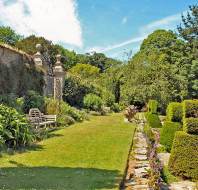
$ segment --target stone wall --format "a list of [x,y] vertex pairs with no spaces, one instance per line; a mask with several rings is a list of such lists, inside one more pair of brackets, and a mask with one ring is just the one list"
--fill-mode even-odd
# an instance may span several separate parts
[[9,46],[0,44],[0,95],[5,94],[13,93],[19,96],[23,96],[28,90],[33,90],[39,92],[41,95],[43,92],[43,88],[44,82],[43,71],[38,69],[35,65],[32,57],[29,55],[21,51],[15,49]]

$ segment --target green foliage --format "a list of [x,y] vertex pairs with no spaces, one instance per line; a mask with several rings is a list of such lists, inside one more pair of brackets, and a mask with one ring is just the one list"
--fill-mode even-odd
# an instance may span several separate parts
[[184,111],[183,111],[184,113],[183,114],[184,118],[195,117],[193,118],[198,118],[198,100],[185,100],[183,103],[183,107]]
[[148,111],[153,114],[157,114],[158,102],[155,100],[149,100],[148,105]]
[[160,137],[160,144],[164,145],[167,151],[170,152],[171,150],[172,145],[174,137],[176,131],[178,131],[182,130],[181,124],[180,123],[172,122],[165,122],[161,130]]
[[183,124],[183,128],[185,132],[191,134],[198,135],[198,118],[185,118]]
[[77,109],[68,105],[68,104],[63,101],[60,102],[56,100],[48,98],[46,98],[45,101],[45,105],[46,113],[49,114],[57,115],[57,120],[60,125],[68,125],[72,124],[77,121],[79,122],[84,120],[86,116],[84,112]]
[[23,109],[24,99],[23,97],[19,98],[17,98],[17,96],[15,94],[11,93],[12,94],[0,95],[0,104],[3,104],[9,107],[11,107],[15,108],[18,112],[23,113]]
[[171,155],[169,161],[169,170],[174,174],[177,176],[180,176],[186,178],[197,180],[198,178],[198,149],[196,148],[198,145],[198,136],[196,135],[191,135],[184,132],[179,132],[181,131],[177,132],[176,131],[174,141],[172,146]]
[[157,114],[153,114],[149,112],[147,112],[146,114],[145,112],[145,116],[149,126],[152,128],[158,128],[162,127],[162,125],[160,121],[159,116]]
[[85,96],[84,99],[83,104],[84,102],[84,107],[90,110],[97,111],[101,111],[102,109],[103,103],[102,99],[98,96],[94,94],[89,94]]
[[97,93],[98,91],[95,86],[94,87],[91,83],[87,83],[73,76],[70,76],[65,78],[65,84],[63,92],[63,100],[68,103],[72,106],[79,107],[83,107],[83,100],[86,95],[90,93]]
[[144,132],[149,140],[150,140],[151,143],[154,143],[155,141],[155,137],[150,126],[149,125],[145,125],[144,128]]
[[[187,85],[188,87],[188,82],[187,77],[181,74],[184,73],[182,65],[184,60],[185,52],[183,52],[184,44],[173,32],[164,30],[157,30],[148,36],[142,44],[139,52],[133,56],[128,65],[126,66],[124,74],[124,84],[122,90],[123,99],[130,104],[136,101],[144,103],[150,99],[154,99],[158,101],[160,110],[164,114],[168,103],[174,101],[181,101],[187,96],[188,92]],[[183,60],[180,60],[182,56]]]
[[177,177],[170,173],[170,172],[167,166],[163,166],[162,174],[162,178],[164,181],[165,182],[168,184],[172,184],[171,183],[179,181],[179,179]]
[[28,124],[27,120],[24,115],[19,114],[15,109],[5,106],[2,104],[0,104],[0,139],[1,143],[2,143],[9,147],[16,148],[21,147],[19,146],[24,146],[28,144],[33,141],[33,136],[30,129],[30,125]]
[[24,113],[29,113],[29,110],[32,108],[37,108],[42,111],[44,111],[44,103],[45,105],[44,97],[38,94],[37,92],[33,91],[28,91],[24,98],[24,102],[23,107]]
[[19,41],[22,37],[19,35],[12,29],[10,27],[0,26],[0,43],[3,43],[13,46],[15,45],[17,41]]
[[94,66],[92,66],[88,64],[78,64],[76,65],[69,70],[70,73],[76,76],[81,78],[82,79],[87,79],[91,78],[94,79],[99,73],[99,68],[98,68]]
[[182,103],[174,102],[170,102],[168,106],[166,112],[167,117],[167,121],[178,122],[182,123],[180,122],[182,122],[183,112],[183,105]]
[[119,112],[123,109],[122,108],[118,103],[113,103],[111,107],[111,110],[115,112]]

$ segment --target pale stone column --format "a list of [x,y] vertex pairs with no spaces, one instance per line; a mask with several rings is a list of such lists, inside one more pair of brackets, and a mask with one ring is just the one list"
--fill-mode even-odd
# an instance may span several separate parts
[[62,66],[61,59],[61,55],[58,55],[56,56],[57,60],[54,67],[53,71],[54,77],[54,99],[58,100],[62,100],[63,93],[64,83],[64,78],[65,74],[64,70]]

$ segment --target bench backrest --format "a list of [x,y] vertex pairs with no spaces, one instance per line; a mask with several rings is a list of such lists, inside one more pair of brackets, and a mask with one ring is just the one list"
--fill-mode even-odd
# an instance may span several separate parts
[[56,121],[56,115],[44,115],[45,120],[48,121]]
[[42,114],[38,108],[33,108],[29,110],[29,116],[33,118],[35,117],[42,118]]

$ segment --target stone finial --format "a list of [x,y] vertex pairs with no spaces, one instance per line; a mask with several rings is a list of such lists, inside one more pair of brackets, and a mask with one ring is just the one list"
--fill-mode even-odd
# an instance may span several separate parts
[[57,62],[55,63],[61,63],[61,55],[59,54],[57,54],[56,57]]
[[64,73],[64,72],[61,61],[61,56],[59,53],[56,57],[57,60],[56,61],[54,69],[54,73],[60,73],[58,74]]
[[35,54],[34,54],[33,58],[34,56],[34,61],[37,66],[42,66],[43,64],[40,51],[41,51],[42,47],[41,44],[36,44],[37,53]]

